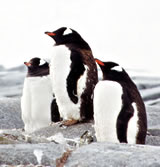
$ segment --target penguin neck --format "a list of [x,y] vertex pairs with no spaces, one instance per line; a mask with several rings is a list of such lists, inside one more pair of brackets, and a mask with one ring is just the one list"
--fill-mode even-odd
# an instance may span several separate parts
[[28,72],[27,77],[40,77],[44,76],[49,75],[49,69],[48,68],[44,68],[40,69],[38,68],[36,69],[29,69]]
[[67,47],[71,50],[78,48],[84,50],[91,50],[91,49],[88,44],[89,43],[87,43],[84,41],[78,43],[74,42],[76,43],[65,43],[59,44],[55,44],[55,46],[61,45],[65,45]]

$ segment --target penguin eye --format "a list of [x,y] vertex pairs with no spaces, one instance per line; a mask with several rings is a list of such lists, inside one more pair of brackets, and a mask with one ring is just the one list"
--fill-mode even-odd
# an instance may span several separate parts
[[68,28],[64,31],[63,35],[67,35],[72,33],[72,30],[69,28]]
[[40,61],[40,64],[38,65],[42,65],[46,63],[42,58]]
[[111,70],[114,70],[118,72],[122,72],[123,70],[123,68],[119,66],[113,66],[115,67],[111,68]]

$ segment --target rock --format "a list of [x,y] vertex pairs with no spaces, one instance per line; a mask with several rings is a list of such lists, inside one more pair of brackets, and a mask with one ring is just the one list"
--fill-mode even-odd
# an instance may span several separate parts
[[3,71],[5,72],[0,72],[0,97],[20,97],[22,94],[22,92],[24,80],[26,73],[27,72],[21,71]]
[[154,136],[150,135],[146,137],[146,145],[149,145],[160,146],[160,137],[158,136]]
[[150,146],[137,145],[121,144],[101,143],[95,143],[85,146],[83,146],[79,148],[73,152],[72,153],[68,159],[66,165],[65,163],[65,167],[76,167],[74,166],[87,167],[91,166],[102,167],[110,166],[115,167],[123,167],[125,166],[130,167],[143,166],[148,167],[153,166],[151,167],[156,167],[160,166],[160,147]]
[[0,72],[4,71],[5,69],[6,68],[2,65],[0,65]]
[[150,106],[154,106],[159,107],[160,105],[160,98],[156,98],[158,99],[151,99],[145,102],[146,105]]
[[160,118],[160,113],[159,115],[160,109],[158,105],[158,107],[156,106],[146,106],[147,118],[148,125],[148,129],[159,129],[160,127],[160,120],[159,122]]
[[[56,159],[57,159],[62,156],[63,153],[68,149],[66,146],[52,143],[48,144],[26,144],[8,145],[0,145],[0,165],[13,165],[11,166],[18,165],[31,165],[29,164],[37,165],[53,166],[55,167],[56,165]],[[38,160],[41,163],[39,164],[38,164]]]
[[133,81],[134,81],[137,86],[139,90],[145,90],[156,87],[160,86],[160,77],[158,76],[132,76]]
[[[160,116],[159,112],[160,104],[160,77],[132,77],[139,89],[145,102],[148,120],[148,134],[146,138],[146,145],[113,144],[109,143],[96,143],[95,134],[93,126],[93,122],[77,124],[69,127],[62,127],[57,123],[47,127],[38,130],[31,134],[27,134],[21,130],[24,126],[23,122],[21,118],[20,98],[3,98],[6,97],[20,97],[22,92],[23,82],[25,75],[25,70],[22,66],[11,70],[6,70],[0,73],[0,98],[0,109],[0,165],[5,164],[12,166],[17,165],[31,166],[40,165],[40,163],[45,166],[56,166],[58,161],[58,167],[64,165],[69,167],[76,166],[80,166],[84,167],[89,166],[128,166],[160,166],[160,159],[159,161],[160,153]],[[19,69],[23,70],[21,73]],[[88,143],[95,142],[92,144]]]
[[94,128],[93,127],[93,122],[88,122],[90,123],[81,123],[77,124],[67,127],[60,127],[60,124],[57,123],[45,128],[43,128],[32,133],[29,135],[40,137],[44,137],[51,141],[53,141],[56,143],[64,143],[68,144],[72,146],[78,146],[91,143],[91,142],[96,141]]
[[0,130],[0,144],[17,144],[28,143],[33,144],[44,143],[48,143],[50,142],[47,138],[43,137],[36,136],[27,134],[23,131],[20,129],[10,129],[8,130]]
[[160,96],[160,86],[156,87],[148,89],[141,90],[140,92],[144,101],[153,100],[158,99]]
[[8,71],[15,71],[26,72],[27,70],[26,66],[24,64],[16,67],[9,68]]
[[92,135],[93,133],[94,135],[93,122],[89,122],[91,123],[81,123],[66,127],[67,126],[62,127],[61,128],[59,123],[56,123],[48,127],[40,129],[31,134],[33,135],[40,136],[51,137],[49,136],[54,135],[58,133],[62,133],[63,134],[65,138],[73,138],[80,137],[84,132],[88,130],[91,131]]
[[19,98],[18,98],[0,98],[0,129],[12,129],[17,128],[15,129],[23,128],[24,126],[23,122],[21,118],[20,100]]

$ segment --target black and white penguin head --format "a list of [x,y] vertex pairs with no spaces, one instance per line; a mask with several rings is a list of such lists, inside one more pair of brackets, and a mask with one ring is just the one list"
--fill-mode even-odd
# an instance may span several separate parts
[[49,73],[49,63],[37,57],[34,57],[36,58],[32,58],[29,62],[24,62],[24,63],[27,67],[28,68],[28,72],[27,76],[30,77],[41,76],[48,75]]
[[103,79],[106,80],[111,80],[119,82],[122,81],[129,79],[129,77],[125,70],[120,66],[119,65],[119,64],[112,62],[103,62],[98,59],[95,59],[95,60],[100,67],[102,71],[103,75]]
[[71,44],[77,45],[81,48],[88,49],[90,49],[89,44],[88,46],[87,42],[85,42],[78,32],[77,32],[74,30],[70,28],[64,27],[62,27],[52,32],[46,32],[44,33],[50,36],[50,37],[54,39],[55,43],[55,45],[71,45],[69,44],[73,45]]

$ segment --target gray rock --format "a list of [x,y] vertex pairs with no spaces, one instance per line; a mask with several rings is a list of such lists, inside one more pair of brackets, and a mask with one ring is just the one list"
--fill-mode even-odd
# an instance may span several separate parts
[[159,77],[155,76],[132,76],[133,81],[134,81],[137,86],[139,90],[144,90],[149,89],[160,86],[160,77],[158,76]]
[[150,106],[154,106],[159,107],[160,105],[160,97],[156,99],[152,99],[145,102],[146,105]]
[[[38,160],[40,161],[39,164],[39,165],[41,164],[47,166],[56,166],[56,159],[61,157],[64,152],[68,149],[66,146],[62,145],[54,144],[55,143],[52,143],[48,144],[26,144],[8,145],[0,145],[0,165],[13,165],[11,166],[18,165],[27,165],[31,164],[38,165]],[[40,155],[42,152],[42,158],[41,155]]]
[[91,123],[81,123],[66,127],[67,126],[63,127],[60,127],[60,125],[61,124],[57,123],[45,128],[43,128],[34,132],[34,133],[31,134],[37,136],[41,136],[50,137],[52,135],[54,135],[58,133],[62,133],[65,138],[72,138],[81,137],[81,136],[84,132],[88,130],[91,131],[92,134],[94,134],[93,122],[89,122]]
[[22,92],[24,80],[26,73],[25,71],[18,71],[14,70],[16,71],[8,71],[0,72],[0,97],[20,97],[22,94]]
[[16,129],[21,128],[25,127],[24,126],[23,122],[21,118],[20,100],[21,99],[15,98],[0,98],[0,129],[12,129],[16,128]]
[[156,106],[146,106],[147,118],[148,125],[148,129],[159,129],[160,127],[160,120],[159,122],[160,118],[160,113],[159,115],[160,109],[158,105],[158,107]]
[[158,86],[153,88],[141,90],[140,92],[144,101],[153,100],[158,99],[160,96],[160,86]]
[[26,72],[27,70],[26,66],[24,64],[16,67],[10,68],[9,67],[8,71],[13,71]]
[[0,65],[0,72],[4,71],[5,69],[6,68],[2,65]]
[[[146,105],[148,121],[148,133],[145,146],[137,145],[120,144],[102,143],[96,143],[94,133],[93,122],[73,125],[69,127],[61,127],[57,124],[41,129],[27,136],[23,131],[17,129],[25,127],[21,119],[20,98],[0,98],[0,129],[8,129],[0,132],[0,165],[4,164],[11,165],[25,165],[32,164],[31,166],[39,165],[38,164],[36,156],[33,152],[36,150],[43,150],[42,165],[49,166],[56,166],[56,158],[62,157],[67,148],[73,148],[75,149],[69,157],[64,164],[69,167],[76,166],[86,167],[91,166],[128,166],[160,166],[160,147],[160,116],[159,112],[160,108],[160,77],[141,77],[132,77],[139,89]],[[6,70],[0,73],[0,97],[20,97],[22,93],[23,81],[26,73],[24,67],[20,67],[7,71]],[[88,130],[94,138],[94,144],[88,145],[86,134],[82,135]],[[51,142],[46,138],[51,137],[55,137],[58,133],[62,134],[62,138],[55,141],[55,143]],[[73,144],[77,143],[77,138],[84,146],[79,148]],[[60,139],[68,141],[63,143],[64,142],[59,142]],[[41,153],[41,151],[37,151],[37,155]],[[156,147],[148,145],[155,145]],[[56,142],[60,144],[55,144]]]
[[150,135],[146,137],[146,145],[149,145],[160,146],[160,137],[158,136],[154,136]]
[[156,167],[160,166],[160,147],[150,146],[137,145],[121,144],[101,143],[95,143],[85,146],[83,146],[74,151],[68,159],[67,163],[64,165],[67,167],[74,167],[78,166],[83,167],[91,167],[89,166],[104,167],[108,166],[117,167],[125,167],[123,166],[132,167],[140,166],[143,167]]

